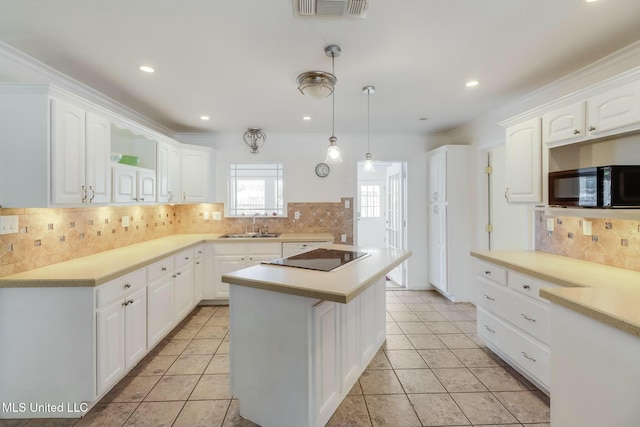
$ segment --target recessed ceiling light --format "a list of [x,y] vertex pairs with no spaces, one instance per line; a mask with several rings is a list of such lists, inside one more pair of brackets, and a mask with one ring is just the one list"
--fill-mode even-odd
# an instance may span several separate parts
[[471,80],[466,83],[466,87],[474,87],[478,85],[480,83],[476,80]]
[[311,117],[309,116],[303,116],[303,120],[307,121],[311,120]]
[[149,66],[144,65],[139,67],[140,70],[147,73],[153,73],[155,71],[154,68],[153,68]]
[[202,115],[201,117],[200,115],[200,119],[204,121],[206,121],[210,120],[210,116],[206,115]]

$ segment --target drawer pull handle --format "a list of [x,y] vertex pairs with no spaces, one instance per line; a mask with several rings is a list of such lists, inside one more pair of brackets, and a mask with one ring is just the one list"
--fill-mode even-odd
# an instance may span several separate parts
[[529,321],[536,322],[536,319],[528,317],[527,315],[523,314],[520,315],[525,319]]
[[131,299],[128,300],[122,303],[123,306],[126,306],[130,304],[132,304],[135,302]]
[[485,324],[485,329],[492,333],[495,333],[495,330],[493,330],[487,326]]
[[493,298],[485,294],[484,297],[489,300],[491,301],[495,301],[495,298]]
[[181,275],[181,272],[177,272],[176,275],[179,276]]
[[523,289],[528,290],[530,289],[530,285],[525,284],[524,286],[523,284]]
[[131,288],[131,284],[130,283],[126,283],[124,286],[126,289]]
[[525,358],[534,362],[536,361],[536,359],[529,356],[523,351],[521,352],[522,354]]
[[185,257],[185,259],[187,262],[190,258],[189,257]]
[[491,271],[487,271],[489,270],[485,271],[485,275],[490,275],[491,273]]
[[161,270],[162,271],[167,271],[167,268],[166,267],[162,267]]
[[196,265],[200,265],[200,264],[199,260],[197,263],[196,261]]

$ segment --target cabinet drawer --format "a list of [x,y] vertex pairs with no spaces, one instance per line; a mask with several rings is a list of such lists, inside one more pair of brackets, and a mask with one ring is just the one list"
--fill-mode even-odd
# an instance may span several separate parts
[[510,271],[509,275],[508,286],[518,292],[531,297],[538,301],[549,304],[549,301],[540,297],[540,289],[545,288],[560,287],[557,285],[534,279],[530,277],[516,272]]
[[550,384],[550,351],[548,347],[537,343],[517,330],[507,326],[507,340],[501,343],[503,351],[518,365],[548,389]]
[[505,285],[507,284],[507,270],[492,264],[477,260],[476,261],[476,274],[479,276],[484,277],[493,281],[500,284]]
[[148,282],[151,283],[155,281],[164,275],[171,273],[174,269],[174,257],[167,257],[148,266],[147,271]]
[[267,242],[263,243],[250,243],[248,246],[248,255],[276,255],[280,257],[282,253],[282,247],[280,242]]
[[181,267],[193,261],[194,253],[193,248],[191,248],[174,255],[174,265],[175,269],[179,269]]
[[97,290],[97,295],[96,302],[98,308],[112,301],[146,285],[146,269],[142,269],[118,278],[99,286]]
[[507,311],[506,319],[526,333],[548,345],[550,344],[550,309],[548,305],[539,303],[529,298],[513,293]]
[[488,280],[478,276],[476,286],[476,301],[478,305],[483,307],[492,312],[497,313],[502,316],[505,311],[507,310],[510,303],[509,301],[511,297],[506,288],[495,284]]
[[490,313],[481,307],[478,307],[477,312],[477,335],[499,348],[502,348],[502,344],[507,338],[506,325]]

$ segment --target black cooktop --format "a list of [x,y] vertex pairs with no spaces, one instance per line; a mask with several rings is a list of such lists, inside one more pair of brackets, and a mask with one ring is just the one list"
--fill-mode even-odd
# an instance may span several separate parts
[[349,251],[332,249],[319,248],[314,250],[289,257],[288,258],[278,259],[268,262],[268,264],[315,270],[327,272],[350,262],[367,254],[366,252]]

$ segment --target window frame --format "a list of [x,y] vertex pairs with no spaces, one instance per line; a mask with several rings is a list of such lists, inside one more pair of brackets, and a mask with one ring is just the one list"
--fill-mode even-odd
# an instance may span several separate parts
[[[225,216],[241,218],[246,217],[252,217],[257,214],[261,217],[287,217],[287,205],[285,197],[284,170],[284,164],[280,162],[270,162],[268,163],[230,163],[228,170],[228,186],[227,202],[225,208]],[[261,207],[252,207],[249,205],[239,206],[240,202],[238,195],[238,185],[242,180],[250,180],[254,177],[256,181],[263,181],[265,184],[262,196],[263,199]],[[268,207],[267,204],[274,204]]]

